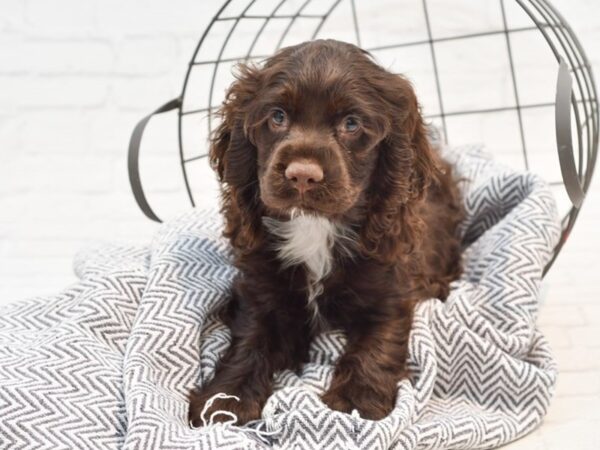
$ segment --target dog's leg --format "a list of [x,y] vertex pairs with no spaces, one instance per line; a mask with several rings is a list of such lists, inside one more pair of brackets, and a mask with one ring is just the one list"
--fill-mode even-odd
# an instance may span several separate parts
[[347,328],[348,344],[345,352],[338,360],[331,385],[322,398],[330,408],[348,413],[356,409],[363,418],[374,420],[382,419],[394,409],[398,382],[407,376],[406,363],[412,309],[395,317],[380,318],[376,321],[368,319],[360,324],[356,323]]
[[[306,320],[293,315],[286,298],[273,302],[264,301],[260,304],[279,305],[279,309],[262,310],[253,303],[251,307],[241,299],[237,297],[240,307],[235,313],[231,324],[232,340],[231,346],[222,358],[217,367],[214,378],[205,385],[192,391],[190,395],[189,419],[194,426],[203,426],[202,416],[208,421],[214,411],[228,411],[236,415],[238,425],[260,418],[263,406],[272,391],[273,374],[286,368],[295,369],[307,359],[310,334]],[[225,399],[217,399],[202,413],[207,401],[218,393],[238,396],[239,401],[231,398]],[[216,415],[213,421],[223,421],[231,419],[228,415]]]

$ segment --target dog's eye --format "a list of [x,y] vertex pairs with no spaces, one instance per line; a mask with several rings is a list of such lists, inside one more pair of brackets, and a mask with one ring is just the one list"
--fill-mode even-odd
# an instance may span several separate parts
[[352,133],[356,131],[357,131],[360,126],[360,123],[358,118],[354,116],[349,116],[344,119],[343,124],[343,128],[345,132]]
[[285,124],[286,120],[287,117],[285,112],[281,109],[277,108],[272,111],[271,119],[275,126],[282,126]]

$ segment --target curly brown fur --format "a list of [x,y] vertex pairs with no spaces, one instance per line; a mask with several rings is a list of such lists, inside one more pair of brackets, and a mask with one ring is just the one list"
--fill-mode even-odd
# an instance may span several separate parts
[[[460,276],[460,246],[455,229],[462,216],[458,192],[451,168],[429,143],[416,97],[409,81],[378,66],[367,53],[350,44],[330,40],[311,42],[283,49],[261,67],[243,65],[221,109],[222,121],[215,133],[209,156],[222,182],[222,208],[226,225],[224,235],[230,239],[239,273],[235,281],[229,310],[232,344],[217,367],[213,380],[190,393],[190,420],[197,426],[206,400],[220,391],[238,396],[240,401],[217,401],[209,412],[225,408],[237,414],[239,424],[259,418],[265,401],[271,393],[273,373],[285,369],[297,370],[307,359],[311,338],[325,327],[344,330],[349,343],[337,364],[331,385],[321,399],[333,409],[349,412],[355,409],[367,419],[382,419],[393,409],[398,381],[407,376],[406,359],[414,305],[430,297],[446,298],[450,282]],[[290,221],[299,210],[304,216],[324,218],[347,234],[332,241],[331,268],[322,272],[323,279],[314,280],[306,264],[292,264],[281,259],[281,238],[267,226],[265,220]],[[322,168],[323,181],[308,179],[304,193],[285,171],[293,161],[308,161]]]

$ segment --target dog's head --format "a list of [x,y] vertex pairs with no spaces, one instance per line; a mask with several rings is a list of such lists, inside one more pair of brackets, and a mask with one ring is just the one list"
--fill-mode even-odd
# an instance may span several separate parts
[[224,183],[225,209],[229,235],[234,245],[243,250],[253,248],[260,235],[262,215],[286,219],[294,210],[324,216],[335,221],[358,222],[363,250],[374,254],[393,253],[398,246],[399,235],[412,232],[407,223],[411,212],[410,205],[422,196],[435,171],[436,162],[430,148],[413,89],[405,78],[387,71],[375,63],[366,52],[353,45],[331,40],[319,40],[283,49],[260,67],[240,65],[237,80],[230,88],[220,112],[222,121],[214,136],[210,154],[212,163]]

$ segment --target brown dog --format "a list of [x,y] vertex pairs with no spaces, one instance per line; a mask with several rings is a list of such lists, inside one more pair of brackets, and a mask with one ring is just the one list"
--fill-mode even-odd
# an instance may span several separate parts
[[321,399],[331,408],[348,413],[355,409],[366,419],[382,419],[393,409],[398,381],[407,376],[405,364],[413,309],[418,300],[447,297],[450,282],[460,274],[460,245],[454,231],[462,216],[457,188],[449,167],[430,145],[411,83],[377,65],[366,52],[350,44],[323,39],[283,49],[261,67],[242,66],[237,81],[231,86],[221,110],[223,120],[215,134],[209,156],[222,181],[223,211],[226,221],[225,235],[231,241],[239,274],[235,280],[228,314],[233,342],[217,367],[214,379],[190,394],[190,421],[200,426],[200,414],[207,399],[220,392],[239,396],[239,400],[217,400],[207,414],[219,409],[233,411],[241,424],[259,417],[265,401],[272,392],[273,373],[285,369],[297,370],[307,359],[311,338],[323,328],[343,329],[348,339],[344,355],[338,360],[331,385]]

